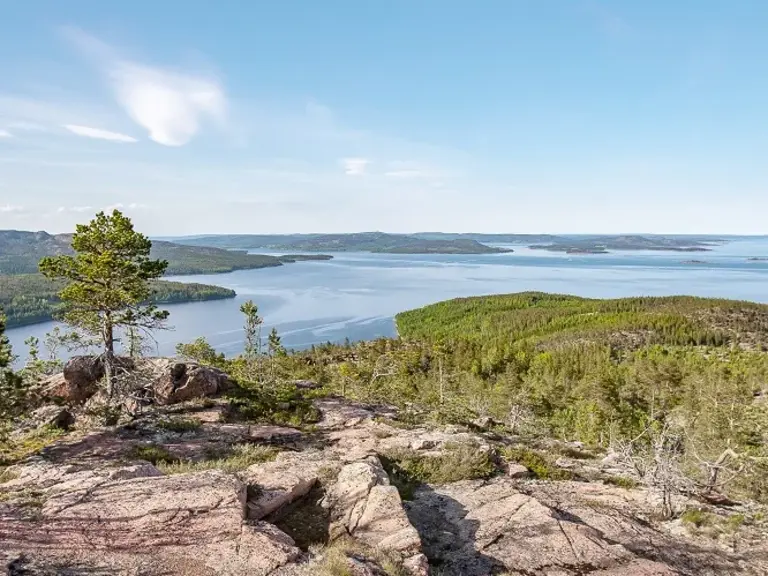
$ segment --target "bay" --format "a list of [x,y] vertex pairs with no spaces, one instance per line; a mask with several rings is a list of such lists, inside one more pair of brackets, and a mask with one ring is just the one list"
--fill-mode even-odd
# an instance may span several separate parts
[[[515,253],[482,255],[402,255],[359,253],[336,253],[333,260],[322,262],[300,262],[275,268],[238,271],[226,274],[169,277],[176,281],[215,284],[236,290],[236,299],[172,305],[166,307],[170,312],[169,323],[174,329],[155,333],[154,354],[172,355],[177,344],[204,336],[216,349],[229,355],[242,351],[242,316],[238,309],[243,302],[253,298],[265,320],[264,335],[276,326],[286,347],[300,349],[322,342],[367,339],[396,334],[393,318],[398,312],[450,298],[532,290],[601,298],[645,295],[654,296],[684,294],[749,300],[768,303],[768,261],[747,261],[751,257],[768,257],[768,237],[735,240],[715,247],[712,252],[692,253],[637,251],[595,255],[567,255],[513,246]],[[51,322],[7,330],[16,354],[25,355],[24,340],[30,336],[42,337],[56,325]]]

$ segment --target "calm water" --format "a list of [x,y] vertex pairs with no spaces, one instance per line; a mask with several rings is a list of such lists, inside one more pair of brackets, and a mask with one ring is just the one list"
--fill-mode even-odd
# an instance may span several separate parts
[[[216,284],[234,289],[238,294],[237,299],[167,306],[173,331],[157,333],[157,354],[171,354],[176,344],[204,336],[220,351],[231,354],[242,350],[242,318],[238,308],[243,301],[253,298],[265,320],[265,333],[275,325],[288,347],[298,348],[321,342],[363,339],[395,335],[393,316],[400,311],[455,297],[535,290],[598,297],[686,294],[751,300],[768,303],[768,262],[747,262],[748,257],[768,257],[768,238],[729,242],[708,253],[673,253],[637,252],[601,255],[562,255],[516,247],[513,254],[475,255],[424,255],[338,254],[333,261],[296,263],[277,268],[233,272],[228,274],[175,277],[171,280]],[[55,324],[47,323],[10,330],[8,334],[17,353],[24,354],[23,341],[31,334],[41,339]],[[706,264],[682,264],[687,260],[703,260]]]

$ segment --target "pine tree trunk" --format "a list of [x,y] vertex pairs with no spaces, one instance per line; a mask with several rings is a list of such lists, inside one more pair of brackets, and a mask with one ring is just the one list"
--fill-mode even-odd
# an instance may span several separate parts
[[112,400],[114,393],[114,328],[112,323],[111,314],[107,312],[104,318],[103,332],[104,354],[103,359],[108,400]]

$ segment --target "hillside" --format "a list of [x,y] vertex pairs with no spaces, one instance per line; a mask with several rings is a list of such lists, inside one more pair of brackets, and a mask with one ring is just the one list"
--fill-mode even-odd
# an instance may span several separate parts
[[[61,304],[57,294],[63,285],[51,281],[38,274],[18,274],[16,275],[0,275],[0,307],[7,317],[7,326],[10,328],[42,322],[50,321]],[[154,294],[152,300],[156,304],[165,304],[231,298],[236,296],[235,291],[223,287],[194,283],[184,283],[165,281],[157,281],[153,287]]]
[[400,335],[405,338],[488,342],[503,340],[506,344],[526,342],[544,345],[553,342],[583,343],[589,341],[607,342],[624,347],[636,347],[641,344],[686,345],[723,345],[730,342],[759,347],[768,345],[768,305],[721,299],[710,299],[685,296],[663,297],[646,297],[600,300],[566,295],[527,292],[516,294],[457,299],[398,314],[396,320]]
[[510,250],[491,247],[472,239],[465,238],[451,239],[436,239],[420,238],[412,235],[390,234],[374,232],[365,233],[310,235],[226,235],[176,239],[179,244],[199,246],[210,246],[233,249],[248,249],[265,248],[283,251],[318,252],[362,252],[416,254],[478,254],[512,252]]
[[[207,274],[231,272],[235,270],[274,267],[304,259],[326,260],[332,257],[324,255],[292,255],[288,257],[248,254],[242,251],[235,251],[212,247],[181,245],[164,241],[153,241],[151,257],[169,261],[167,275]],[[52,235],[45,232],[7,231],[0,231],[0,274],[29,274],[36,273],[39,260],[45,256],[70,253],[71,234]]]

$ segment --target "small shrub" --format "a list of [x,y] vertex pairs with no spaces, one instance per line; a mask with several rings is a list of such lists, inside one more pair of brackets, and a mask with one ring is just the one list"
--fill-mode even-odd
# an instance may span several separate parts
[[251,465],[269,461],[274,459],[279,452],[274,448],[265,446],[245,444],[240,444],[232,447],[228,454],[221,456],[199,461],[171,459],[160,459],[156,464],[160,471],[168,475],[216,469],[232,473],[238,472],[246,469]]
[[239,387],[229,393],[230,409],[227,419],[237,421],[264,422],[274,424],[294,426],[301,426],[319,421],[321,416],[319,411],[302,391],[291,385],[279,385],[274,387],[255,387],[251,388]]
[[496,473],[497,469],[489,453],[471,444],[447,445],[444,452],[437,456],[426,456],[410,449],[393,450],[381,457],[382,463],[404,500],[410,500],[417,486],[421,484],[446,484],[463,480],[487,478]]
[[608,476],[604,478],[604,483],[615,486],[629,490],[632,489],[637,488],[638,482],[634,479],[629,477],[623,476]]
[[198,430],[201,426],[201,420],[193,418],[174,417],[166,420],[162,420],[157,423],[157,427],[171,432],[184,433]]
[[172,456],[170,452],[161,446],[152,444],[148,445],[142,445],[134,446],[131,452],[131,457],[141,460],[144,460],[156,465],[161,462],[175,462],[179,460]]
[[6,467],[2,467],[0,470],[0,484],[2,484],[16,479],[19,477],[19,473]]
[[397,429],[406,430],[413,430],[417,425],[413,422],[401,419],[395,419],[379,416],[374,417],[374,421]]
[[747,523],[746,515],[742,514],[735,514],[728,517],[725,522],[726,530],[730,532],[735,532],[739,530],[743,525]]
[[576,448],[572,446],[564,445],[559,448],[559,452],[562,456],[573,459],[580,460],[584,460],[593,458],[593,455],[589,452]]
[[536,478],[547,480],[572,480],[574,476],[572,472],[554,466],[547,457],[542,454],[526,448],[520,447],[509,447],[504,449],[503,454],[505,459],[516,462],[524,466],[533,473]]
[[716,517],[712,514],[698,508],[692,508],[685,511],[680,517],[682,522],[687,525],[697,528],[707,527],[713,525]]

